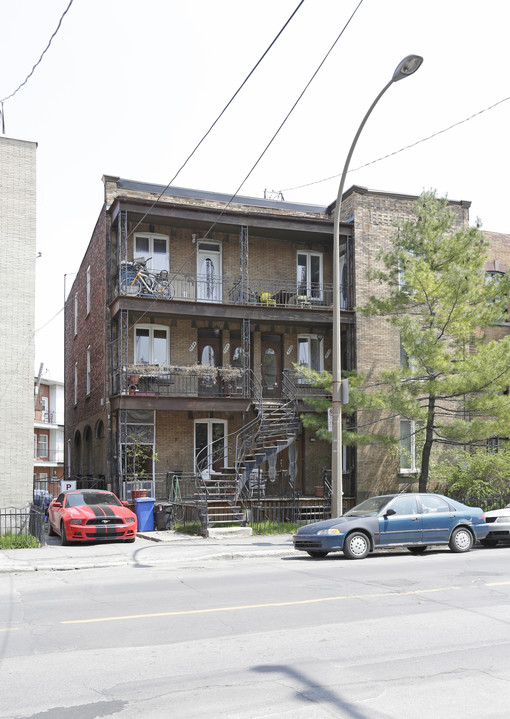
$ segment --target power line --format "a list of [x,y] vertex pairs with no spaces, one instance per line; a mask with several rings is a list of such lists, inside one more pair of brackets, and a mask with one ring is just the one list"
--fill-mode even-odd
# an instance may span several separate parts
[[[428,136],[381,157],[373,160],[353,169],[347,171],[349,173],[354,172],[386,159],[434,138],[454,128],[471,120],[480,115],[493,109],[506,101],[510,100],[510,96],[497,102],[492,105],[477,112],[455,123]],[[340,177],[341,173],[339,173],[325,178],[289,188],[284,188],[279,192],[289,192],[295,190],[300,189],[331,180]]]
[[[61,26],[63,20],[65,16],[69,10],[74,0],[70,0],[69,4],[61,16],[57,26],[55,30],[51,36],[46,47],[43,51],[39,59],[32,68],[30,72],[21,84],[9,95],[0,100],[0,104],[11,98],[25,85],[33,74],[35,70],[41,62],[45,54],[49,48],[54,38],[58,32]],[[3,116],[3,107],[2,109],[2,118]]]
[[358,4],[354,10],[341,31],[327,52],[287,114],[276,131],[259,156],[243,180],[213,223],[207,232],[204,237],[206,238],[238,194],[265,154],[281,130],[296,107],[319,72],[353,18],[362,4],[364,0],[360,0]]
[[295,9],[270,44],[256,63],[238,88],[211,125],[190,153],[174,175],[155,200],[130,233],[128,237],[132,235],[149,214],[157,203],[176,179],[181,172],[210,133],[237,96],[258,67],[287,27],[300,8],[303,4],[305,0],[301,0]]

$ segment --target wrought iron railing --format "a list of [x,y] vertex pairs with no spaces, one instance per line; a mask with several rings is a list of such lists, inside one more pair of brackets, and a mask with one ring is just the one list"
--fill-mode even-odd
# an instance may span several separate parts
[[38,540],[40,544],[45,544],[45,511],[43,507],[32,505],[24,508],[17,508],[9,507],[0,509],[0,535],[7,544],[14,547],[32,546],[31,541],[32,537]]
[[[299,282],[295,279],[282,279],[250,278],[248,287],[244,286],[239,277],[226,275],[216,276],[168,271],[168,279],[170,286],[169,295],[171,299],[198,302],[215,302],[246,305],[253,305],[283,307],[294,307],[298,306],[308,308],[332,306],[333,286],[331,282]],[[120,281],[118,293],[132,296],[133,292],[125,282]],[[347,309],[347,288],[341,286],[340,291],[342,308]],[[154,294],[147,291],[145,296],[153,298]],[[140,296],[144,296],[143,287]]]
[[233,368],[221,368],[201,366],[195,368],[186,366],[166,368],[148,367],[139,366],[135,369],[129,369],[119,370],[115,373],[113,383],[113,393],[135,396],[210,397],[241,398],[245,396],[244,371]]

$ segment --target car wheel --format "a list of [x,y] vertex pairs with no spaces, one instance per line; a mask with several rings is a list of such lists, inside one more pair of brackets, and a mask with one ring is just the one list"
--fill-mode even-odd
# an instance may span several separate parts
[[468,552],[472,548],[473,542],[473,537],[470,531],[464,527],[459,527],[453,531],[449,541],[449,546],[452,551],[458,553]]
[[481,539],[480,542],[483,546],[490,547],[494,547],[498,544],[498,540],[496,539],[489,539],[485,538],[487,539]]
[[361,532],[353,532],[347,536],[344,542],[343,549],[344,555],[350,559],[362,559],[366,557],[370,550],[370,542],[367,536]]
[[66,536],[65,526],[63,522],[61,524],[61,535],[60,533],[61,541],[61,545],[66,547],[69,543]]
[[56,536],[57,534],[54,529],[50,521],[48,521],[48,535],[54,537],[52,536]]
[[307,554],[308,553],[310,557],[317,558],[321,558],[327,556],[329,552],[326,550],[307,550]]
[[420,545],[418,546],[411,546],[407,547],[411,554],[417,555],[422,554],[426,551],[427,547],[427,545]]

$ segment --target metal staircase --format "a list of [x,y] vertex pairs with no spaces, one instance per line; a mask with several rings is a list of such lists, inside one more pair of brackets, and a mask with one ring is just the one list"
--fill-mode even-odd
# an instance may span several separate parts
[[[246,521],[245,503],[250,493],[250,476],[272,455],[280,453],[295,440],[299,425],[296,399],[288,396],[280,399],[263,399],[260,383],[252,373],[251,379],[254,398],[252,408],[254,417],[235,432],[205,448],[196,458],[196,478],[198,505],[202,524],[206,526],[232,524],[244,525]],[[224,466],[217,472],[211,473],[209,469],[215,456],[222,456],[224,443],[228,444],[234,461],[232,466]]]

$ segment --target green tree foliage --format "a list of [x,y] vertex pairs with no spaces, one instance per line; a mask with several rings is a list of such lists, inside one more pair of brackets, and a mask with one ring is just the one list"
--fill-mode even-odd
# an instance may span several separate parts
[[[384,416],[400,416],[414,422],[420,470],[419,491],[426,491],[430,471],[432,447],[438,443],[454,446],[464,446],[482,441],[492,436],[510,436],[510,406],[507,391],[510,381],[510,335],[498,342],[486,340],[486,329],[506,318],[509,304],[510,273],[488,282],[484,266],[487,259],[487,244],[478,228],[457,225],[454,211],[447,207],[447,199],[437,199],[434,192],[425,192],[415,204],[415,217],[402,223],[394,234],[391,248],[379,256],[381,267],[370,273],[370,279],[381,288],[360,311],[362,315],[383,317],[399,331],[404,355],[408,360],[401,366],[385,371],[368,386],[358,376],[346,413],[362,409],[381,409]],[[369,435],[384,440],[375,427],[365,427],[360,439],[365,443]],[[358,429],[364,425],[358,412]]]
[[[447,462],[432,468],[431,480],[437,482],[437,490],[451,496],[467,501],[480,501],[486,498],[495,498],[501,495],[506,496],[510,494],[510,448],[505,448],[495,452],[488,452],[482,449],[472,453],[460,452],[453,453]],[[498,507],[502,502],[496,502]]]

